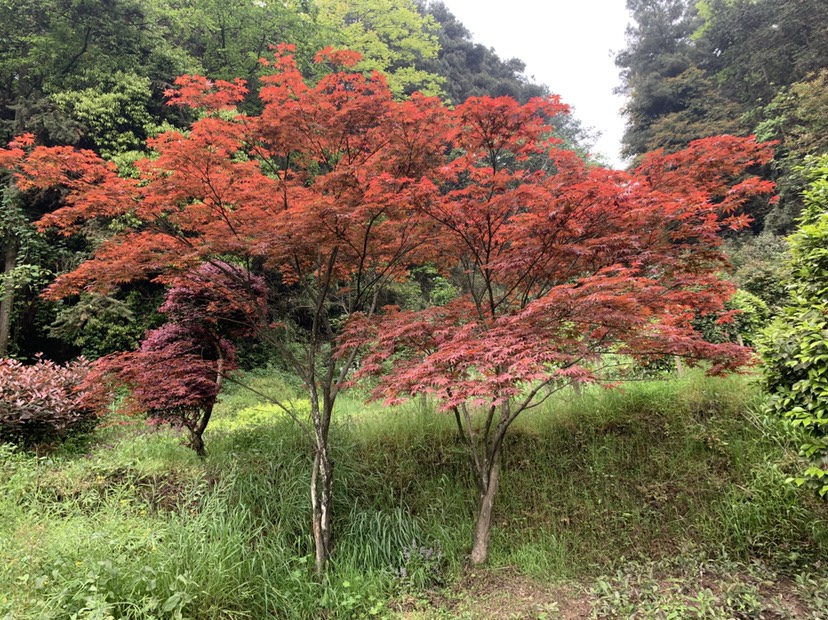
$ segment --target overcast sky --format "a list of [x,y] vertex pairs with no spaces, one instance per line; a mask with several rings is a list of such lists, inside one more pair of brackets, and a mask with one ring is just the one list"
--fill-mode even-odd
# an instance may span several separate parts
[[547,84],[553,93],[560,94],[564,101],[575,107],[575,115],[585,125],[600,131],[602,135],[594,149],[616,167],[622,167],[619,151],[624,124],[619,111],[624,102],[623,98],[613,94],[613,88],[619,84],[618,71],[614,64],[614,55],[625,46],[625,29],[630,19],[623,0],[443,0],[447,7],[472,33],[475,42],[494,48],[502,59],[517,57],[527,63],[526,73],[537,82]]

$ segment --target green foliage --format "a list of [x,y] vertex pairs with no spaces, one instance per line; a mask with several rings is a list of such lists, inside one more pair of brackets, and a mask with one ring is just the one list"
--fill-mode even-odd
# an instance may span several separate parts
[[771,101],[780,87],[800,81],[809,73],[828,65],[828,6],[821,0],[802,0],[795,2],[783,0],[704,0],[701,4],[704,19],[694,37],[700,60],[707,71],[719,78],[728,97],[750,108]]
[[364,57],[356,68],[365,71],[380,71],[387,76],[389,87],[396,96],[409,95],[416,91],[432,96],[440,94],[443,80],[440,76],[421,68],[423,62],[436,58],[439,47],[435,33],[436,24],[430,16],[421,14],[413,0],[317,0],[319,23],[330,30],[333,38],[340,46],[360,52]]
[[758,297],[767,305],[772,315],[778,313],[788,300],[788,292],[784,283],[789,279],[789,267],[787,259],[787,241],[783,238],[767,232],[755,236],[745,235],[726,241],[727,252],[734,268],[733,280],[740,288]]
[[716,343],[727,342],[740,342],[748,346],[753,346],[761,329],[767,325],[770,315],[768,307],[762,299],[745,290],[737,289],[731,298],[725,305],[725,310],[737,312],[732,319],[722,323],[717,316],[708,315],[695,320],[697,327],[704,334],[705,340]]
[[422,309],[432,305],[444,305],[459,295],[459,288],[451,281],[451,277],[440,273],[432,264],[412,268],[410,277],[406,281],[391,283],[383,293],[380,303],[384,305],[393,305],[406,309]]
[[78,302],[73,304],[59,304],[54,322],[49,326],[49,335],[65,342],[79,349],[82,355],[90,359],[95,359],[111,353],[135,349],[146,331],[161,324],[162,317],[154,310],[160,300],[148,295],[143,295],[138,291],[132,291],[126,295],[124,300],[109,296],[82,293]]
[[725,97],[714,79],[706,75],[698,67],[692,66],[676,76],[663,78],[658,94],[670,103],[659,116],[653,120],[647,130],[645,147],[647,151],[663,148],[671,152],[680,150],[692,141],[699,138],[723,134],[739,135],[744,133],[745,128],[741,117],[741,110],[739,106]]
[[0,283],[0,296],[4,293],[6,287],[10,287],[14,290],[23,290],[30,287],[37,289],[49,281],[54,275],[51,271],[38,264],[21,263],[14,266],[12,270],[7,273]]
[[268,46],[284,42],[297,44],[297,56],[304,68],[312,65],[313,55],[323,46],[330,43],[330,36],[325,36],[315,18],[316,10],[314,5],[306,0],[287,0],[279,2],[246,2],[242,0],[197,0],[193,2],[182,2],[178,0],[160,0],[156,5],[161,22],[167,24],[169,40],[175,43],[177,49],[187,53],[200,66],[193,71],[215,78],[230,80],[242,76],[252,81],[255,87],[259,58],[268,55]]
[[6,300],[7,287],[11,287],[12,306],[10,316],[12,326],[8,352],[22,359],[32,358],[38,353],[49,353],[49,345],[43,337],[44,329],[53,319],[53,304],[38,298],[38,293],[60,270],[73,261],[75,254],[72,242],[64,238],[37,232],[29,219],[43,211],[44,200],[36,198],[30,199],[24,196],[13,187],[8,185],[1,188],[2,198],[0,205],[0,252],[5,255],[7,244],[12,244],[16,250],[13,254],[14,258],[9,265],[3,265],[9,270],[8,277],[0,277],[0,299]]
[[48,264],[50,256],[56,257],[55,247],[51,246],[45,237],[37,232],[28,220],[24,200],[20,193],[12,186],[1,187],[2,198],[0,202],[0,244],[4,245],[12,238],[17,247],[17,262],[5,278],[0,279],[0,297],[6,286],[10,286],[17,292],[29,289],[37,290],[54,276]]
[[[140,0],[127,0],[114,4],[99,0],[83,0],[34,2],[30,0],[12,0],[0,6],[0,22],[4,44],[0,53],[0,107],[3,111],[3,143],[13,134],[30,130],[42,140],[75,141],[84,131],[49,95],[95,89],[125,75],[169,82],[170,78],[197,66],[184,50],[175,49],[154,4]],[[154,111],[163,115],[163,107]]]
[[[177,54],[168,43],[164,25],[158,20],[152,4],[143,0],[126,0],[115,3],[98,0],[40,1],[11,0],[0,5],[0,135],[2,144],[21,132],[32,132],[39,143],[65,143],[100,148],[110,156],[135,145],[136,138],[142,137],[149,118],[164,119],[171,111],[160,103],[162,86],[177,74],[197,65],[185,53]],[[19,245],[14,268],[15,294],[12,300],[12,351],[25,358],[39,351],[65,356],[43,333],[54,317],[52,308],[37,297],[44,283],[74,263],[78,252],[86,249],[78,239],[59,239],[36,233],[29,223],[55,207],[60,194],[47,192],[20,195],[2,179],[2,191],[7,198],[14,193],[12,204],[4,201],[4,217],[12,205],[19,216],[1,242]]]
[[811,181],[803,195],[806,207],[796,231],[789,237],[791,269],[791,301],[765,335],[762,351],[765,362],[765,378],[770,397],[768,405],[771,411],[790,420],[793,425],[806,429],[811,437],[802,447],[802,453],[810,462],[810,466],[795,481],[799,485],[807,483],[816,487],[823,496],[828,494],[828,363],[828,155],[812,161],[808,174]]
[[619,90],[629,98],[624,110],[629,122],[623,140],[623,155],[639,155],[648,151],[653,143],[651,126],[656,120],[665,115],[681,111],[682,103],[674,101],[675,93],[665,85],[665,81],[681,75],[692,66],[690,36],[697,24],[692,4],[684,0],[627,0],[627,6],[635,22],[627,28],[627,47],[616,56],[616,64],[621,70],[622,86]]
[[737,335],[741,337],[746,345],[754,345],[761,329],[765,327],[770,317],[769,307],[762,299],[747,291],[738,289],[725,307],[739,312],[734,319],[734,325]]
[[149,78],[120,72],[103,80],[95,86],[75,91],[63,91],[52,95],[51,100],[55,102],[59,110],[80,124],[88,138],[89,146],[93,147],[105,157],[110,157],[127,151],[140,149],[148,134],[148,129],[154,122],[148,108],[152,95]]
[[769,104],[756,110],[757,123],[755,132],[761,140],[776,140],[778,144],[774,167],[780,201],[766,219],[765,226],[766,230],[782,233],[792,230],[803,207],[801,194],[809,180],[801,163],[808,156],[817,156],[828,151],[828,69],[823,69],[818,73],[809,75],[807,79],[781,89]]

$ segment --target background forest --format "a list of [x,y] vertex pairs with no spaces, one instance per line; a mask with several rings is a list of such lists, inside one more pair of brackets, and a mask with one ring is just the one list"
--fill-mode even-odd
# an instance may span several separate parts
[[[520,59],[505,59],[472,36],[443,3],[408,0],[7,0],[0,5],[0,145],[0,255],[0,618],[827,618],[828,608],[826,474],[828,397],[828,4],[821,0],[628,0],[627,46],[616,57],[627,102],[623,151],[629,170],[613,172],[590,153],[595,136],[553,95],[556,86],[533,83]],[[258,198],[337,195],[335,208],[285,215],[270,233]],[[230,236],[196,208],[226,201]],[[175,239],[194,252],[138,244],[152,234]],[[582,214],[551,229],[558,213],[595,203]],[[550,253],[563,235],[577,240],[570,253]],[[493,207],[481,220],[466,211],[475,200]],[[320,111],[305,139],[303,106]],[[333,245],[319,221],[337,221]],[[492,212],[507,231],[492,233]]]

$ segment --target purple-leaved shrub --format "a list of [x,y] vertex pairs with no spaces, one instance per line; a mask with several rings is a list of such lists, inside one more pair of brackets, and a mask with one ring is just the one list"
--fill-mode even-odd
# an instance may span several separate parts
[[39,359],[34,364],[26,365],[16,360],[0,357],[0,439],[29,444],[63,437],[71,431],[80,427],[93,425],[96,418],[95,410],[87,401],[88,392],[85,386],[85,380],[90,370],[90,364],[82,358],[62,366],[49,360]]

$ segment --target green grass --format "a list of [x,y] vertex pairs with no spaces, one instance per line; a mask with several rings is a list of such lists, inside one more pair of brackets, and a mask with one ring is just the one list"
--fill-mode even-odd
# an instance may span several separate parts
[[[11,620],[74,618],[194,619],[269,618],[366,618],[391,616],[389,602],[453,584],[464,574],[464,560],[470,546],[475,500],[469,466],[450,417],[435,413],[431,404],[420,399],[396,408],[364,404],[357,395],[343,395],[332,432],[335,483],[335,547],[329,572],[322,581],[313,577],[308,519],[309,455],[298,432],[284,415],[237,386],[228,387],[207,433],[208,459],[201,461],[182,445],[177,433],[131,421],[99,429],[92,440],[67,446],[42,458],[4,448],[0,456],[0,618]],[[713,379],[692,375],[680,381],[637,383],[620,390],[566,393],[519,420],[507,441],[492,544],[491,571],[506,568],[543,583],[593,584],[589,596],[596,617],[623,617],[626,612],[679,608],[698,593],[692,586],[667,588],[653,600],[633,594],[647,574],[686,569],[663,565],[673,556],[721,566],[761,566],[802,581],[801,598],[816,611],[825,577],[810,567],[828,551],[825,507],[810,495],[784,484],[785,478],[797,469],[795,454],[799,439],[783,426],[758,414],[756,387],[747,378]],[[290,379],[261,372],[248,375],[245,381],[301,405],[301,394]],[[722,577],[717,588],[738,588]]]

